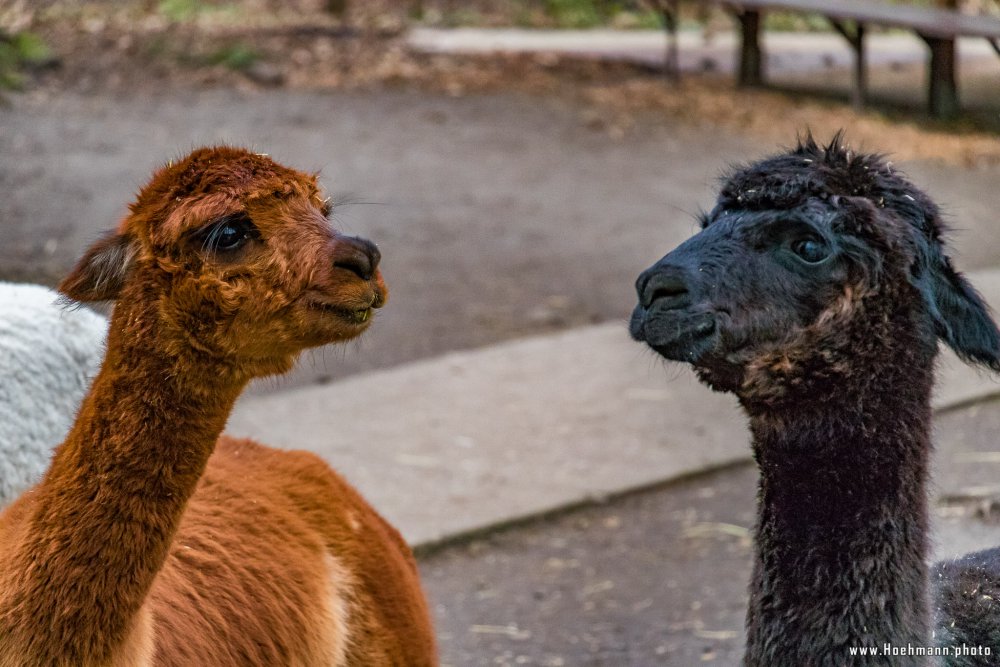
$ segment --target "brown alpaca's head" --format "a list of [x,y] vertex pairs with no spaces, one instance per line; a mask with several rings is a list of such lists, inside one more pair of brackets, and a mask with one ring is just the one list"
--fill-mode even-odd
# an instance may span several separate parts
[[284,167],[264,155],[232,147],[201,148],[159,170],[141,191],[118,230],[92,245],[59,289],[76,301],[117,300],[117,308],[128,308],[133,317],[152,321],[126,321],[132,335],[154,332],[158,342],[178,356],[191,351],[241,364],[251,376],[287,370],[301,349],[354,338],[370,326],[372,311],[385,303],[387,292],[378,268],[380,253],[370,241],[337,233],[328,221],[329,207],[319,190],[315,176]]

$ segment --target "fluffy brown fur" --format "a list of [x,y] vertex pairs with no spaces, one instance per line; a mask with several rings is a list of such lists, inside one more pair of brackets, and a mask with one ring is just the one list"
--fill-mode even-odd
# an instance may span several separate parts
[[386,296],[373,244],[332,232],[314,176],[283,167],[264,156],[224,147],[199,150],[159,171],[140,194],[117,232],[94,245],[59,288],[76,300],[116,299],[105,361],[71,431],[42,482],[0,516],[0,667],[46,665],[436,665],[432,628],[411,553],[397,532],[316,456],[301,452],[280,452],[246,441],[219,437],[236,397],[251,378],[287,370],[303,348],[353,338],[363,331]]

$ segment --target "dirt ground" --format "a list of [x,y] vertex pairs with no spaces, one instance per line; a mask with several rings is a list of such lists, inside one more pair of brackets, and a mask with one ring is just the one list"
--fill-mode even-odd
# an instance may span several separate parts
[[[42,98],[73,92],[101,95],[115,92],[131,96],[185,89],[201,91],[219,88],[330,91],[418,90],[452,96],[518,92],[566,100],[580,109],[588,126],[615,136],[643,130],[642,117],[669,118],[708,133],[723,129],[772,144],[789,141],[777,117],[825,135],[846,126],[859,144],[887,144],[899,159],[938,159],[965,166],[1000,163],[1000,148],[994,138],[1000,129],[1000,86],[996,85],[1000,64],[992,57],[976,63],[960,62],[959,82],[965,112],[950,124],[924,120],[924,66],[900,63],[870,71],[872,104],[869,111],[858,115],[846,104],[850,75],[840,67],[798,76],[782,75],[780,62],[768,63],[768,79],[795,94],[785,95],[769,90],[734,90],[730,77],[707,74],[686,78],[681,85],[667,85],[660,72],[622,62],[584,60],[547,53],[473,56],[419,53],[407,47],[406,28],[419,15],[425,24],[565,26],[573,11],[591,3],[575,0],[542,3],[525,0],[455,3],[451,0],[370,0],[348,3],[348,13],[339,17],[325,10],[326,0],[161,0],[10,0],[0,4],[0,32],[27,28],[48,46],[51,54],[26,70],[27,89]],[[703,15],[687,7],[685,25],[707,34],[733,28],[722,10]],[[639,8],[642,2],[611,4]]]
[[[716,179],[726,166],[776,149],[774,142],[657,116],[621,136],[593,124],[579,107],[564,97],[493,93],[454,97],[415,91],[327,92],[180,88],[165,93],[24,95],[0,113],[0,235],[0,278],[55,282],[99,232],[116,224],[132,196],[155,166],[201,143],[226,142],[249,145],[300,168],[322,170],[322,182],[342,205],[335,218],[345,231],[369,236],[381,245],[391,298],[371,333],[355,345],[311,355],[293,377],[265,383],[258,391],[312,382],[505,339],[600,321],[625,320],[633,304],[634,276],[694,230],[693,214],[710,204]],[[936,159],[901,164],[945,206],[955,226],[961,266],[970,269],[995,265],[1000,259],[1000,245],[983,240],[994,238],[1000,165],[957,167]],[[803,128],[796,118],[780,121],[787,146]],[[872,142],[870,149],[892,152],[890,142]]]
[[158,163],[200,143],[224,141],[251,145],[297,167],[322,170],[323,182],[343,205],[334,218],[343,230],[372,237],[381,247],[391,296],[375,327],[357,346],[315,356],[292,382],[345,374],[517,336],[627,316],[631,306],[633,278],[665,248],[687,236],[693,228],[691,213],[708,203],[708,189],[726,161],[754,154],[754,143],[723,135],[676,134],[664,128],[617,141],[582,124],[577,110],[560,102],[499,95],[452,98],[416,93],[290,93],[220,90],[146,98],[63,96],[39,105],[21,101],[0,117],[0,184],[10,195],[0,200],[4,244],[0,245],[2,276],[53,282],[100,231],[117,223],[133,193]]
[[[225,142],[251,146],[300,168],[321,170],[323,183],[341,204],[335,221],[349,233],[366,234],[381,245],[392,297],[373,331],[356,345],[309,355],[296,375],[255,388],[258,392],[328,379],[499,340],[627,317],[633,301],[631,284],[639,271],[693,231],[693,214],[710,205],[715,181],[725,167],[793,143],[797,134],[810,130],[823,139],[842,127],[855,147],[888,153],[943,205],[953,221],[961,266],[970,269],[994,265],[1000,257],[1000,244],[982,242],[994,237],[1000,163],[997,63],[964,67],[961,82],[969,113],[947,126],[921,119],[921,68],[873,70],[874,109],[858,115],[845,104],[846,72],[826,71],[811,77],[772,77],[785,90],[811,88],[811,94],[735,89],[725,77],[691,76],[680,86],[667,86],[659,74],[636,66],[544,56],[469,57],[416,54],[407,49],[402,29],[414,3],[392,0],[352,3],[345,19],[330,16],[319,0],[242,0],[225,3],[49,0],[17,1],[0,6],[0,29],[29,29],[51,46],[51,58],[26,70],[24,92],[6,94],[0,120],[0,279],[55,283],[90,241],[121,218],[126,204],[156,166],[199,144]],[[488,22],[518,20],[521,2],[470,4]],[[446,16],[453,3],[428,1],[424,11]]]
[[750,575],[755,471],[749,464],[583,510],[434,554],[421,562],[422,579],[436,614],[443,666],[462,667],[531,665],[547,667],[632,667],[712,665],[737,665],[741,656],[747,585]]

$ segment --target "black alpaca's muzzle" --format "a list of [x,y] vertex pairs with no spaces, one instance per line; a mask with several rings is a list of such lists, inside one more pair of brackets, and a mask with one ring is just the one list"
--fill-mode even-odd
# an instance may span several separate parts
[[635,340],[646,343],[665,358],[695,363],[712,346],[717,327],[714,313],[699,304],[695,297],[697,290],[688,272],[684,267],[668,262],[664,259],[641,274],[636,284],[638,303],[633,312],[630,323],[630,333]]

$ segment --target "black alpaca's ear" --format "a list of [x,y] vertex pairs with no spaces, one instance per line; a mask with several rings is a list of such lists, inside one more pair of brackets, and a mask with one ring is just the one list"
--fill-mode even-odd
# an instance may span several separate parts
[[965,278],[953,268],[949,259],[939,253],[927,269],[921,287],[935,323],[937,335],[965,361],[971,363],[978,363],[1000,372],[1000,332],[992,318],[988,307],[979,294]]
[[116,299],[121,291],[138,250],[138,242],[131,234],[110,232],[91,246],[66,278],[58,285],[58,290],[68,298],[80,302],[86,302]]

